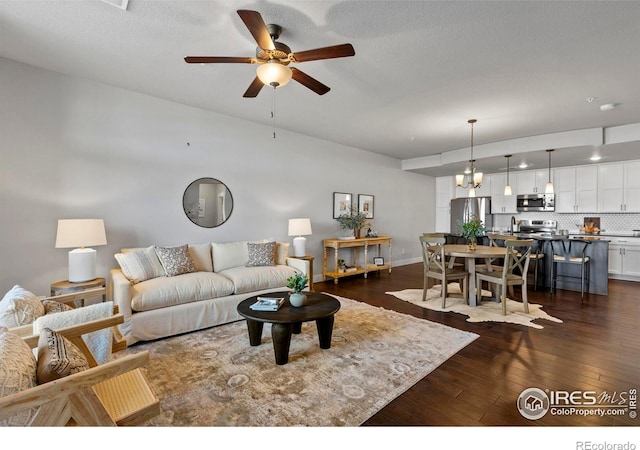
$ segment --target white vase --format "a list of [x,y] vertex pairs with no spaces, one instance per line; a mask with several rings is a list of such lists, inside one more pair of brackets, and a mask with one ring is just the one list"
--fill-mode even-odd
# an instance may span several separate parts
[[289,295],[289,300],[292,306],[297,307],[301,307],[302,305],[303,307],[306,302],[306,295],[301,293],[293,293]]

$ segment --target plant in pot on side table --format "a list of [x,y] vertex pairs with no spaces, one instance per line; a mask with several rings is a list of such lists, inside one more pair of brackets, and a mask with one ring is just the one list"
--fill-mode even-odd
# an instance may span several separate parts
[[340,225],[342,229],[348,229],[353,230],[355,239],[360,238],[361,230],[369,225],[367,220],[366,213],[359,211],[357,207],[353,206],[349,214],[342,214],[336,219]]
[[462,231],[462,235],[465,239],[469,240],[469,250],[475,250],[477,238],[483,236],[485,233],[485,228],[481,220],[475,215],[472,219],[467,222],[461,224]]
[[303,306],[306,302],[306,295],[302,293],[303,289],[308,286],[308,276],[300,273],[295,274],[287,279],[287,287],[288,287],[294,290],[294,293],[290,294],[289,299],[291,305],[295,307],[299,307]]

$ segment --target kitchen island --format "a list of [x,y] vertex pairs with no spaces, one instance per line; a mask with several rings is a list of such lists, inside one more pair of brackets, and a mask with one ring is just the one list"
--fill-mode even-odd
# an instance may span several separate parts
[[[589,275],[589,285],[588,292],[592,294],[608,295],[609,240],[605,236],[590,235],[561,235],[546,233],[515,233],[520,239],[536,239],[540,248],[540,252],[544,254],[543,263],[540,268],[539,281],[546,289],[551,289],[552,282],[551,275],[551,265],[553,257],[552,241],[557,241],[578,239],[589,242],[585,254],[591,259],[588,265]],[[556,288],[577,291],[581,291],[580,266],[571,264],[557,264],[557,283]]]

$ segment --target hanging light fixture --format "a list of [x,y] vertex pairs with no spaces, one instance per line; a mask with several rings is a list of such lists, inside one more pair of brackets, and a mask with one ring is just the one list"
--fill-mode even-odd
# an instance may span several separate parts
[[471,126],[471,158],[469,161],[471,165],[470,170],[468,174],[468,179],[466,183],[464,182],[465,178],[465,174],[456,175],[456,185],[459,187],[470,188],[469,197],[475,197],[475,190],[481,186],[483,176],[482,172],[476,172],[474,165],[475,161],[473,157],[473,146],[474,148],[473,138],[474,124],[478,121],[475,119],[469,119],[468,122]]
[[553,184],[551,180],[551,153],[555,150],[551,149],[545,150],[548,154],[549,163],[548,166],[548,181],[545,188],[545,193],[551,194],[554,193],[554,188]]
[[509,178],[510,166],[509,162],[512,155],[504,155],[507,159],[507,177],[506,184],[504,188],[504,195],[506,196],[510,196],[512,195],[512,191]]

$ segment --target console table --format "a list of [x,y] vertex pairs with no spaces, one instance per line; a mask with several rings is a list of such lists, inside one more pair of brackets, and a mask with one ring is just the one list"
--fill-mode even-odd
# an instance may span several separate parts
[[[368,272],[374,272],[384,270],[388,270],[391,274],[392,264],[392,238],[388,236],[381,236],[377,237],[353,239],[325,239],[323,242],[323,275],[326,281],[328,277],[333,278],[335,284],[338,284],[339,278],[352,275],[363,274],[366,279]],[[338,265],[339,253],[340,249],[352,249],[352,260],[355,270],[347,271],[339,271]],[[383,257],[381,251],[381,245],[388,245],[388,254],[387,259]],[[330,249],[333,249],[333,262],[330,268],[328,265]],[[377,264],[373,262],[374,257],[383,258],[382,264]],[[363,254],[362,259],[360,259],[360,250],[363,250]],[[372,253],[375,249],[375,255]]]

